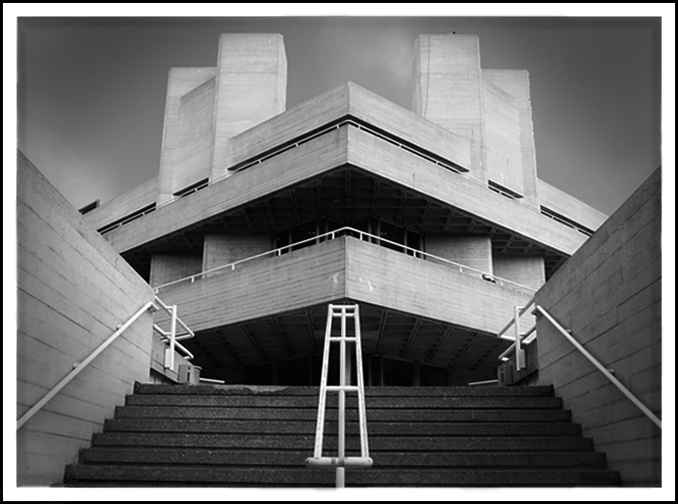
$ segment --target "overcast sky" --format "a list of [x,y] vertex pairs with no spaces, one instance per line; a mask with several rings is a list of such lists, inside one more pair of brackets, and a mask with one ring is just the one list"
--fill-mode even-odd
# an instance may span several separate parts
[[288,63],[287,109],[350,80],[408,109],[411,104],[411,67],[413,43],[418,34],[476,34],[480,37],[481,65],[487,69],[524,69],[529,70],[539,176],[607,214],[612,213],[661,163],[660,103],[661,81],[661,23],[659,18],[565,18],[343,17],[213,18],[22,18],[18,26],[18,146],[75,207],[79,208],[96,199],[106,202],[158,174],[168,70],[172,67],[215,67],[219,34],[229,32],[274,32],[283,34]]

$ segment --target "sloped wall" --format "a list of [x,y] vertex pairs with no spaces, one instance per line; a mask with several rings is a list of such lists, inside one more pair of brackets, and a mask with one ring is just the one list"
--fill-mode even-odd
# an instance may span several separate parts
[[[17,419],[72,370],[73,364],[81,361],[142,306],[153,299],[153,291],[23,155],[18,153],[18,314]],[[145,314],[17,432],[17,485],[48,485],[62,481],[65,465],[76,460],[78,449],[89,444],[92,433],[101,431],[104,419],[112,416],[115,405],[122,405],[125,393],[131,393],[135,380],[146,381],[149,375],[151,349],[152,315]]]
[[[606,367],[614,370],[615,376],[661,419],[661,395],[661,174],[659,168],[598,230],[558,271],[536,295],[536,302],[543,307]],[[620,470],[623,484],[638,486],[661,485],[661,431],[542,317],[538,320],[539,379],[542,384],[553,384],[557,395],[563,398],[566,407],[572,410],[574,421],[582,424],[585,436],[593,437],[597,450],[606,452],[610,468]]]

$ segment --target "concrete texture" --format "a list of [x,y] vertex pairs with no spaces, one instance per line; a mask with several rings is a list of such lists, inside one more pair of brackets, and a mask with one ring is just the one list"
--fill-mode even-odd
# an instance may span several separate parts
[[[424,251],[443,258],[481,271],[492,275],[493,271],[492,260],[491,240],[489,236],[471,235],[455,235],[436,233],[427,233],[424,238],[425,244]],[[506,279],[514,280],[506,276]]]
[[594,231],[598,229],[608,216],[592,207],[578,200],[572,196],[540,179],[537,179],[538,192],[539,196],[539,204],[557,212],[590,229]]
[[509,280],[538,290],[545,283],[545,276],[544,259],[541,257],[525,255],[511,255],[495,254],[492,258],[493,267],[495,276]]
[[151,261],[150,284],[154,287],[196,274],[202,272],[202,257],[198,255],[176,254],[154,254]]
[[431,121],[468,140],[471,144],[471,174],[482,180],[492,180],[522,195],[525,202],[533,206],[537,206],[536,160],[529,89],[529,76],[525,70],[481,70],[479,41],[476,35],[420,35],[415,44],[413,103],[414,112]]
[[[656,414],[661,418],[661,203],[660,199],[661,175],[659,168],[598,230],[594,235],[549,281],[536,295],[536,302],[550,312],[590,352],[606,367],[614,369],[616,377]],[[539,383],[552,383],[568,408],[572,409],[575,420],[583,425],[585,435],[593,437],[598,448],[606,453],[611,468],[621,470],[623,484],[636,486],[661,485],[661,431],[598,371],[544,319],[538,321]]]
[[[591,439],[582,438],[579,426],[570,423],[550,387],[444,387],[423,388],[365,387],[370,451],[375,466],[366,471],[346,471],[347,486],[443,486],[474,485],[569,486],[618,484],[618,473],[606,470],[604,458],[592,451]],[[305,458],[312,454],[318,389],[314,387],[177,387],[140,385],[116,413],[116,418],[106,422],[104,433],[93,436],[93,447],[83,451],[78,464],[67,467],[66,485],[95,485],[102,482],[124,486],[180,484],[258,486],[331,486],[334,471],[316,471],[303,467]],[[356,454],[358,437],[357,410],[354,394],[347,401],[346,449],[349,455]],[[323,454],[330,457],[336,453],[336,400],[329,397]],[[562,414],[540,422],[546,412]],[[190,412],[192,418],[180,418]]]
[[87,213],[84,217],[94,229],[99,229],[110,223],[124,218],[132,213],[156,202],[158,191],[158,177],[154,177],[146,182]]
[[519,116],[520,144],[522,163],[522,194],[526,203],[536,205],[536,199],[538,194],[537,179],[536,155],[530,96],[529,73],[525,70],[488,70],[484,69],[480,72],[484,82],[492,84],[506,93],[511,97],[512,104],[517,107]]
[[273,249],[272,240],[269,235],[261,234],[239,235],[225,234],[216,235],[213,234],[205,236],[204,254],[202,267],[204,271],[245,259]]
[[[18,354],[17,419],[72,370],[73,364],[82,360],[153,296],[152,290],[113,250],[110,246],[20,152],[18,158]],[[132,388],[134,381],[148,379],[151,351],[151,314],[145,314],[17,432],[17,485],[48,485],[61,481],[65,464],[75,461],[78,450],[87,444],[92,433],[101,429],[104,418],[111,416],[115,407]]]
[[[205,155],[210,156],[211,142],[211,135],[205,134],[213,131],[213,120],[211,112],[214,106],[214,85],[216,72],[215,68],[172,68],[169,73],[161,154],[159,180],[158,205],[174,198],[172,194],[190,183],[209,176],[209,162],[205,165]],[[198,132],[202,133],[202,137],[195,136]]]
[[287,63],[282,35],[262,33],[254,34],[244,34],[224,34],[220,36],[217,69],[215,109],[214,113],[215,121],[214,147],[212,161],[212,179],[223,175],[229,164],[228,153],[228,139],[286,110]]
[[482,162],[482,122],[480,53],[478,37],[474,35],[420,35],[415,42],[413,112],[468,140],[471,146],[471,174],[483,180],[488,178]]

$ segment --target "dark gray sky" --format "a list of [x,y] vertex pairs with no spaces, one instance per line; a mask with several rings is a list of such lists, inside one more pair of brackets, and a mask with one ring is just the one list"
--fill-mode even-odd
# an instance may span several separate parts
[[288,62],[287,109],[349,80],[409,109],[412,50],[416,35],[454,32],[479,35],[482,68],[529,70],[539,176],[604,212],[611,213],[660,165],[661,18],[570,18],[344,17],[210,18],[20,18],[18,25],[18,146],[76,208],[97,199],[106,202],[158,173],[167,77],[170,67],[216,65],[218,35],[227,32],[274,32],[283,34]]

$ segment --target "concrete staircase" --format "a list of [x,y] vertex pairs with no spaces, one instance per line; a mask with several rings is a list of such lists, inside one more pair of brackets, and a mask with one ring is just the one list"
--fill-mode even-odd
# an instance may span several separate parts
[[[66,467],[65,482],[66,486],[334,486],[334,469],[305,469],[304,462],[313,452],[318,395],[317,387],[178,386],[137,384],[134,394],[127,397],[125,406],[116,409],[115,419],[106,421],[103,433],[93,435],[92,447],[81,451],[79,463]],[[582,438],[580,426],[573,424],[551,387],[367,387],[366,394],[370,454],[374,461],[373,468],[346,470],[346,486],[596,486],[620,485],[618,472],[607,470],[604,454],[594,453],[592,439]],[[347,455],[358,455],[357,410],[354,395],[348,394]],[[329,396],[324,455],[336,456],[336,398]]]

